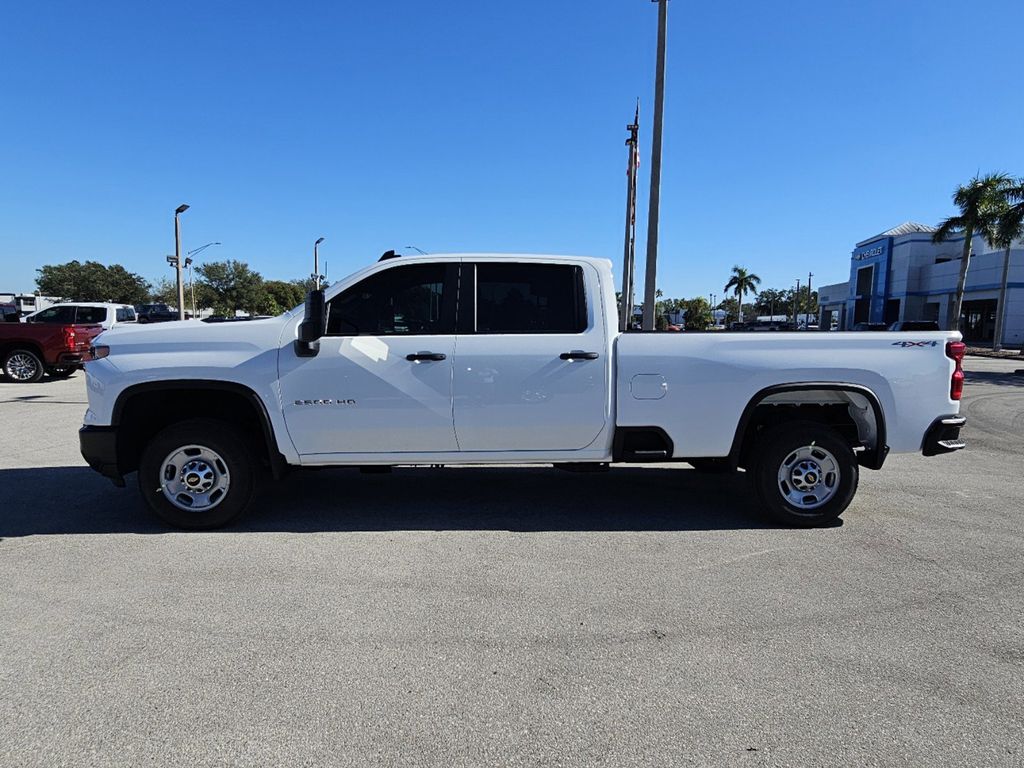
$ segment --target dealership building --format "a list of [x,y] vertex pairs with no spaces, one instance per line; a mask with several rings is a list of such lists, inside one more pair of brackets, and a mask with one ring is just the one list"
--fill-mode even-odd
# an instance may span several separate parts
[[[847,282],[819,287],[820,327],[850,330],[857,323],[890,323],[902,320],[935,320],[945,329],[952,312],[960,268],[964,237],[960,236],[938,244],[931,242],[935,227],[908,222],[856,244],[851,255],[850,277]],[[997,313],[1005,311],[1002,345],[1012,347],[1024,344],[1024,242],[1015,242],[1010,252],[1005,308],[999,305],[1006,249],[993,248],[980,236],[975,236],[961,315],[961,328],[967,341],[982,344],[991,343],[994,337]]]

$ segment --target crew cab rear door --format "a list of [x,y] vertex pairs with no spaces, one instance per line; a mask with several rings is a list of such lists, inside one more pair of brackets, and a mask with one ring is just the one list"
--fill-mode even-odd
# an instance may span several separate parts
[[571,451],[588,447],[603,430],[607,420],[610,367],[607,334],[601,311],[598,272],[587,264],[484,260],[463,262],[460,284],[459,323],[454,375],[454,420],[459,447],[462,452]]
[[349,460],[356,454],[449,452],[457,450],[452,415],[452,378],[458,262],[396,264],[367,276],[328,300],[327,333],[320,340],[316,357],[298,357],[292,344],[280,350],[279,368],[282,403],[289,435],[303,460],[339,462]]

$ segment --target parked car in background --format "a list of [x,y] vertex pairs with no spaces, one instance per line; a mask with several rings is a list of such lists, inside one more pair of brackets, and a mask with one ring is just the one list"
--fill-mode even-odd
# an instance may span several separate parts
[[911,332],[932,331],[940,331],[938,322],[931,320],[905,320],[895,322],[889,326],[888,330],[893,331],[907,331]]
[[212,315],[202,319],[202,322],[209,323],[237,322],[267,319],[273,316],[268,315],[248,315],[236,316]]
[[119,304],[88,302],[77,302],[75,303],[60,303],[31,314],[25,318],[25,322],[34,323],[65,324],[98,325],[107,330],[121,323],[136,322],[136,314],[133,306]]
[[19,322],[20,318],[20,313],[16,305],[11,303],[0,304],[0,322]]
[[172,309],[165,304],[144,304],[137,307],[137,322],[142,324],[175,321],[180,319],[177,311]]
[[93,339],[104,330],[100,325],[82,325],[58,323],[9,323],[0,323],[0,368],[8,381],[19,383],[30,383],[38,381],[47,373],[55,378],[65,378],[81,367]]
[[885,323],[863,322],[854,324],[852,331],[887,331],[888,327]]

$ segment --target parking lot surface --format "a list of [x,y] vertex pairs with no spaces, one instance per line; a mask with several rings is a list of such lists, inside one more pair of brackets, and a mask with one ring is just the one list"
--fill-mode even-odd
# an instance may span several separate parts
[[361,765],[1008,765],[1024,765],[1024,378],[1022,362],[969,358],[965,408],[969,449],[944,457],[892,456],[881,472],[862,472],[860,493],[839,527],[786,530],[763,522],[741,476],[702,475],[684,465],[629,466],[604,474],[570,474],[546,468],[400,469],[389,475],[362,475],[349,469],[298,473],[264,491],[258,510],[227,531],[204,533],[171,532],[148,515],[133,485],[121,490],[83,466],[75,434],[85,408],[85,376],[28,386],[0,383],[0,765]]

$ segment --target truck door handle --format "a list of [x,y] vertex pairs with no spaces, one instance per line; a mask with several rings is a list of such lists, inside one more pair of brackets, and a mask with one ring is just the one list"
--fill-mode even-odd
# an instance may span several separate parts
[[442,361],[446,359],[446,355],[442,353],[420,352],[418,353],[412,353],[405,356],[408,361]]
[[591,360],[598,359],[599,354],[595,352],[587,352],[580,350],[574,350],[569,352],[563,353],[559,356],[561,360]]

